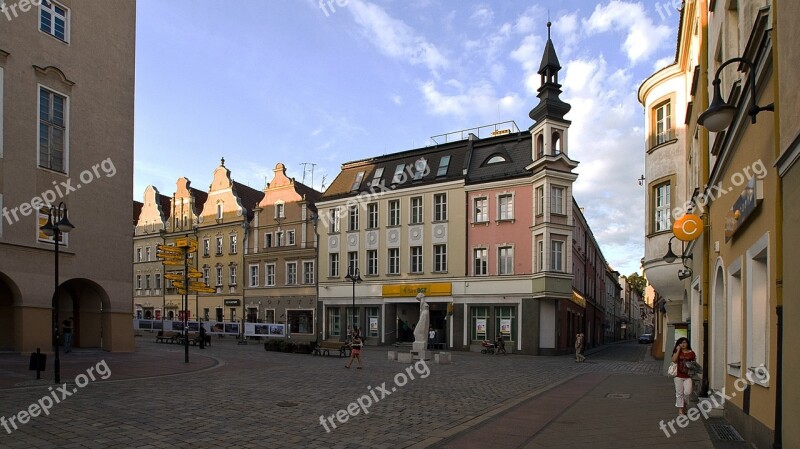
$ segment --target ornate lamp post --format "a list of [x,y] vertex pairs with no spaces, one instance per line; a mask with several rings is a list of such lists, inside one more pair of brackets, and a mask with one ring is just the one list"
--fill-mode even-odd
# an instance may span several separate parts
[[69,221],[67,215],[67,206],[61,201],[57,207],[51,206],[48,212],[48,219],[46,224],[39,228],[46,236],[53,237],[55,258],[54,271],[54,291],[52,301],[52,306],[53,310],[52,314],[54,347],[54,379],[56,384],[60,383],[59,335],[58,300],[58,294],[59,276],[58,272],[59,266],[59,243],[61,234],[70,232],[74,227]]
[[354,331],[357,324],[355,316],[355,287],[357,283],[361,283],[362,281],[359,268],[356,267],[353,273],[348,273],[345,278],[347,280],[352,282],[352,328]]

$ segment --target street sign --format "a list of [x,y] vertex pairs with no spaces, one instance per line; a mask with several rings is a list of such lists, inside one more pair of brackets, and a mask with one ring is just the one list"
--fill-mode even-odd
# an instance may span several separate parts
[[183,267],[184,265],[184,261],[182,260],[178,260],[166,259],[162,261],[163,265],[175,266],[179,266]]
[[189,267],[188,274],[188,278],[194,279],[198,279],[203,277],[203,274],[199,271],[193,267]]
[[198,244],[197,240],[186,237],[176,239],[175,243],[176,247],[185,249],[189,252],[196,252]]
[[164,276],[165,279],[176,281],[183,281],[185,276],[181,273],[175,272],[171,272],[169,273],[165,273]]
[[161,252],[168,253],[173,253],[182,255],[183,253],[183,249],[178,247],[174,246],[160,244],[158,245],[157,246],[157,250]]

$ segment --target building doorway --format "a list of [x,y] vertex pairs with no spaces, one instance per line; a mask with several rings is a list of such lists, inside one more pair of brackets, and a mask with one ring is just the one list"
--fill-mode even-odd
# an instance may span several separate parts
[[20,296],[18,290],[12,281],[2,273],[0,273],[0,350],[6,351],[15,350],[15,316],[14,305],[16,301]]

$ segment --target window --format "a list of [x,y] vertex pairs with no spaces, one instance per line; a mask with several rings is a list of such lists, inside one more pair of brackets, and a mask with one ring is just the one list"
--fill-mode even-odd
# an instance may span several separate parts
[[203,256],[209,256],[210,248],[210,240],[207,238],[206,237],[203,241]]
[[236,254],[237,252],[237,235],[230,235],[229,238],[230,250],[230,254]]
[[655,144],[659,145],[670,140],[671,136],[671,103],[668,101],[655,107],[655,134],[656,140]]
[[286,285],[297,285],[297,262],[288,262],[286,265]]
[[352,252],[348,252],[348,274],[354,274],[356,273],[356,269],[358,269],[358,254],[357,250]]
[[341,328],[340,309],[336,308],[328,308],[327,311],[328,324],[327,329],[328,327],[329,336],[341,336]]
[[209,267],[203,267],[203,278],[202,278],[205,285],[208,286],[210,285],[209,281],[210,275],[210,271]]
[[483,197],[473,199],[473,221],[477,223],[486,222],[488,221],[488,199]]
[[[746,365],[749,372],[768,364],[770,319],[769,296],[770,285],[769,274],[768,233],[755,243],[747,252],[747,271],[748,275],[746,301],[746,346],[747,350]],[[768,386],[766,381],[756,381],[761,385]],[[754,376],[754,379],[759,379],[759,376]]]
[[359,215],[358,206],[351,206],[349,210],[349,222],[348,231],[355,231],[359,229]]
[[479,276],[488,275],[488,255],[487,249],[484,248],[474,249],[474,275]]
[[288,231],[287,232],[287,245],[291,246],[295,245],[295,232],[294,230],[290,230]]
[[551,251],[551,271],[563,271],[563,249],[564,241],[552,240],[551,243],[552,246]]
[[142,248],[137,248],[136,251],[136,262],[142,262],[143,258],[142,257]]
[[293,334],[314,334],[313,323],[313,310],[287,310],[287,323],[289,328],[289,332]]
[[423,251],[421,246],[410,247],[410,257],[411,261],[410,272],[413,273],[423,273]]
[[423,158],[418,159],[414,164],[415,170],[413,177],[413,181],[417,181],[421,180],[428,171],[427,161]]
[[351,187],[351,191],[356,191],[359,189],[363,179],[365,172],[361,171],[357,173],[353,183]]
[[160,290],[162,287],[162,276],[160,273],[156,273],[158,274],[155,274],[155,289]]
[[434,221],[447,221],[447,195],[443,193],[439,194],[434,194]]
[[399,248],[390,248],[388,251],[388,274],[399,274],[400,258],[399,252]]
[[485,307],[470,307],[471,334],[471,340],[486,340],[487,336],[487,325],[489,308],[484,306]]
[[145,274],[145,289],[150,289],[151,283],[151,275],[147,274],[146,276]]
[[502,335],[506,341],[513,340],[513,338],[516,334],[516,330],[517,326],[515,314],[515,307],[511,306],[500,306],[495,309],[495,326],[496,332]]
[[40,86],[39,109],[39,166],[45,168],[56,171],[66,173],[65,154],[68,140],[67,129],[67,98]]
[[536,188],[536,215],[540,215],[544,214],[544,188],[545,187],[541,186]]
[[446,245],[434,245],[434,272],[447,272],[447,252]]
[[445,155],[447,156],[442,156],[436,175],[437,177],[446,176],[448,169],[450,161],[451,156],[449,155]]
[[507,161],[506,158],[501,155],[492,155],[484,164],[484,165],[488,165],[493,164],[505,162]]
[[142,275],[137,275],[136,278],[136,289],[142,289]]
[[255,287],[259,285],[259,269],[258,265],[250,265],[249,270],[250,268],[250,279],[249,286],[251,287]]
[[503,194],[498,197],[498,214],[499,220],[510,220],[514,218],[513,211],[513,194]]
[[229,276],[230,280],[229,285],[233,286],[237,285],[237,266],[233,265],[229,267]]
[[545,260],[544,246],[544,242],[540,240],[540,241],[537,242],[537,255],[538,259],[537,263],[538,269],[540,272],[545,270],[544,260]]
[[384,172],[384,168],[380,167],[375,170],[371,183],[372,188],[373,187],[379,185],[381,181]]
[[400,204],[399,200],[392,200],[388,202],[389,218],[389,226],[400,226]]
[[514,273],[513,268],[513,247],[500,247],[498,251],[498,274],[503,275],[509,275]]
[[150,260],[151,262],[151,248],[152,247],[149,246],[145,247],[145,260],[149,262]]
[[339,277],[339,253],[330,253],[329,256],[329,277]]
[[285,208],[283,203],[276,203],[275,206],[275,218],[285,218]]
[[551,214],[565,214],[564,207],[564,188],[552,186],[551,189]]
[[366,254],[367,256],[367,275],[378,275],[378,250],[367,250]]
[[64,42],[68,42],[69,38],[69,31],[68,10],[65,8],[49,0],[42,0],[40,4],[40,31],[50,35]]
[[272,233],[267,232],[264,236],[264,247],[267,248],[271,247],[273,246],[272,239]]
[[392,180],[392,184],[396,184],[404,182],[406,180],[404,175],[405,165],[403,164],[398,164],[395,169],[394,174]]
[[422,197],[412,197],[410,200],[410,206],[411,224],[419,224],[423,222]]
[[216,255],[218,255],[218,256],[223,254],[223,237],[221,236],[217,236],[216,239]]
[[216,286],[222,286],[223,282],[223,268],[221,267],[216,267]]
[[378,203],[369,203],[367,206],[367,217],[368,221],[367,228],[369,229],[378,228]]
[[667,182],[659,185],[654,188],[655,192],[655,214],[654,218],[655,222],[654,227],[655,232],[670,230],[671,226],[671,219],[670,206],[671,200],[670,183]]
[[[223,203],[218,203],[216,207],[216,219],[219,220],[223,219],[224,213]],[[184,226],[186,225],[185,220],[185,216],[184,219]]]
[[372,337],[379,337],[379,308],[377,307],[366,307],[367,325],[367,336]]
[[269,263],[265,265],[265,286],[275,286],[276,274],[276,267],[274,263]]
[[303,261],[303,284],[314,284],[314,262],[310,261]]
[[276,232],[275,233],[275,239],[274,244],[277,248],[278,247],[284,246],[283,231],[278,231]]
[[340,208],[336,207],[329,210],[329,222],[330,232],[336,233],[340,232]]
[[544,156],[544,138],[543,134],[539,134],[537,135],[536,144],[537,158],[540,158]]
[[727,314],[727,371],[729,375],[740,376],[741,372],[742,353],[742,282],[741,259],[737,259],[728,269]]

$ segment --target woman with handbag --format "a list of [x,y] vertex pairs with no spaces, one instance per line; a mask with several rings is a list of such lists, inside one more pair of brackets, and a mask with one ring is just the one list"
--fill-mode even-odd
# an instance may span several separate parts
[[676,342],[672,355],[672,362],[676,363],[677,367],[677,373],[674,379],[676,395],[676,406],[679,410],[679,415],[686,415],[686,410],[685,402],[692,393],[693,380],[687,368],[687,362],[694,362],[696,359],[696,354],[692,351],[687,338],[681,337]]

